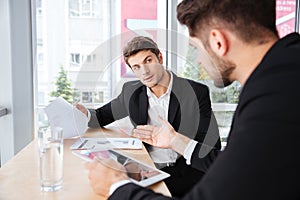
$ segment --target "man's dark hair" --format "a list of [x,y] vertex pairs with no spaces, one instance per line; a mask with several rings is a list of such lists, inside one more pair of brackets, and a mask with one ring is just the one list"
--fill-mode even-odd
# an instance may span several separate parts
[[236,34],[241,39],[246,42],[250,42],[271,34],[278,37],[278,33],[276,27],[276,10],[275,12],[276,4],[275,0],[184,0],[177,6],[177,17],[180,23],[186,25],[188,28],[191,36],[195,36],[197,32],[201,37],[206,37],[200,34],[205,33],[206,28],[210,27],[221,28],[225,27]]
[[130,40],[127,44],[123,49],[123,53],[124,59],[126,63],[129,67],[131,67],[129,63],[128,62],[129,57],[136,54],[141,51],[148,50],[149,50],[157,56],[158,59],[159,57],[160,50],[159,50],[157,45],[151,38],[142,36],[136,36],[138,37],[134,37],[131,41]]

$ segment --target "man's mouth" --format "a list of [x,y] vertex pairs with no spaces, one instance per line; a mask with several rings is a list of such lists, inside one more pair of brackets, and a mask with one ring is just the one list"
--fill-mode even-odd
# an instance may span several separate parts
[[149,76],[143,79],[145,83],[146,82],[150,82],[152,80],[153,76]]

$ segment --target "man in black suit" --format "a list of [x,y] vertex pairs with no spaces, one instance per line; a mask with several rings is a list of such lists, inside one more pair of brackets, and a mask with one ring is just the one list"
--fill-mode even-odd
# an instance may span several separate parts
[[[135,128],[138,125],[158,125],[158,116],[167,120],[175,129],[183,134],[200,142],[204,142],[211,147],[206,153],[213,147],[220,150],[220,146],[219,134],[216,121],[211,109],[208,87],[200,83],[190,80],[178,77],[173,73],[165,69],[162,64],[163,60],[162,55],[154,41],[148,37],[138,36],[129,41],[123,51],[124,58],[126,63],[132,70],[139,80],[125,83],[119,96],[102,107],[95,110],[90,110],[90,114],[82,105],[77,105],[77,108],[87,115],[91,115],[90,125],[95,124],[102,127],[123,118],[128,116]],[[171,175],[165,182],[173,196],[180,197],[187,193],[203,175],[204,171],[197,170],[186,164],[185,159],[174,151],[170,149],[165,149],[157,148],[147,145],[146,147],[156,166]],[[209,130],[209,134],[205,133]]]
[[[242,84],[243,88],[233,121],[226,149],[210,164],[209,156],[214,157],[218,152],[212,151],[204,159],[199,152],[204,145],[196,142],[178,133],[164,120],[162,128],[151,126],[140,126],[134,131],[134,135],[153,145],[171,148],[184,155],[187,160],[191,160],[192,166],[201,169],[210,166],[203,178],[197,184],[183,199],[190,200],[263,200],[268,199],[277,200],[281,199],[298,200],[300,196],[299,186],[300,174],[300,152],[299,148],[300,134],[300,97],[299,88],[300,60],[300,35],[296,32],[279,39],[275,22],[275,0],[183,0],[177,8],[179,22],[188,26],[190,35],[200,54],[199,59],[218,86],[226,86],[236,79]],[[107,194],[105,188],[111,188],[109,199],[128,199],[132,200],[141,199],[170,199],[152,191],[127,182],[128,178],[122,173],[106,167],[102,163],[96,163],[86,165],[90,170],[89,178],[94,191],[100,194]],[[102,189],[96,186],[102,184]],[[207,62],[209,57],[212,62]],[[161,134],[156,134],[159,129]],[[202,56],[207,54],[207,58]]]

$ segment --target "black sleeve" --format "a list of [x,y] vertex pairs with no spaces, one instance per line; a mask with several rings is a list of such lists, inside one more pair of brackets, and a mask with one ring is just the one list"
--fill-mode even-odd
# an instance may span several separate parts
[[[126,82],[123,86],[122,91],[118,97],[114,99],[110,102],[103,106],[95,110],[90,109],[91,115],[91,119],[89,125],[91,127],[99,127],[99,125],[102,127],[111,123],[115,121],[123,118],[127,116],[128,116],[128,105],[126,105],[125,100],[124,94],[127,87],[127,86]],[[98,124],[95,120],[95,118],[97,118]]]
[[142,187],[132,183],[129,183],[119,188],[110,196],[108,200],[121,200],[119,199],[126,200],[165,200],[174,199],[174,198],[163,196],[162,194],[156,193],[149,189],[145,188]]
[[210,166],[217,157],[221,152],[218,148],[211,148],[211,146],[208,146],[204,144],[198,143],[195,148],[192,155],[191,160],[192,167],[198,169],[198,170],[206,172]]
[[221,148],[221,144],[218,126],[215,116],[211,108],[211,103],[210,99],[209,90],[207,86],[201,84],[201,87],[194,87],[198,99],[200,112],[200,118],[198,130],[195,140],[206,145],[213,147],[220,150]]
[[100,125],[96,115],[96,110],[94,109],[88,109],[90,113],[91,117],[90,115],[90,121],[88,123],[88,127],[93,128],[100,128]]

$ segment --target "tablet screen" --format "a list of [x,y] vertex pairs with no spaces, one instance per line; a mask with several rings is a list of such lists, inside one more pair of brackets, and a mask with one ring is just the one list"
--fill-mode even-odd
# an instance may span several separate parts
[[93,151],[87,150],[83,150],[78,152],[74,152],[74,154],[89,161],[94,160],[95,157],[104,158],[110,158],[115,160],[118,162],[123,165],[127,172],[128,177],[134,182],[142,186],[148,186],[164,179],[170,176],[170,175],[164,172],[153,167],[147,165],[141,162],[121,153],[114,150],[101,150]]

